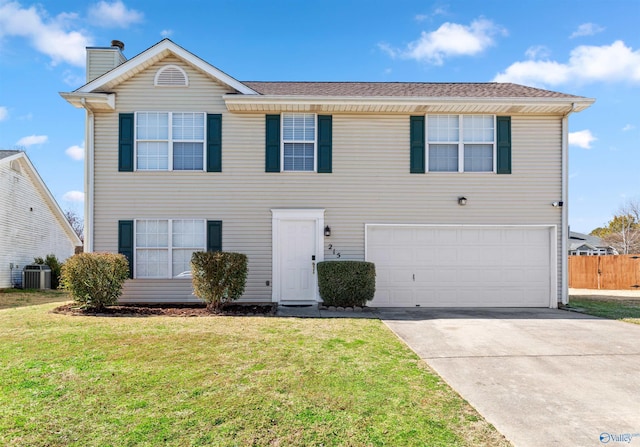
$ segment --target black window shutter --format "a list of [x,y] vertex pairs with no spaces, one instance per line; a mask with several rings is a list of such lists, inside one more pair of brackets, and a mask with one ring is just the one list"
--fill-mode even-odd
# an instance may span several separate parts
[[207,221],[207,251],[222,251],[222,221]]
[[410,116],[410,173],[425,173],[425,116]]
[[511,158],[511,117],[507,116],[499,116],[496,118],[497,130],[497,174],[511,174],[511,166],[512,162]]
[[266,143],[265,172],[280,172],[280,115],[266,115]]
[[207,164],[206,168],[207,172],[222,172],[222,128],[221,124],[222,118],[222,114],[207,114],[207,140],[206,144],[207,150]]
[[132,172],[134,165],[134,113],[121,113],[119,116],[119,147],[118,170],[121,172]]
[[332,115],[318,115],[318,148],[317,173],[332,173]]
[[118,253],[124,255],[127,259],[129,263],[129,278],[133,278],[134,246],[134,222],[131,220],[122,220],[118,222]]

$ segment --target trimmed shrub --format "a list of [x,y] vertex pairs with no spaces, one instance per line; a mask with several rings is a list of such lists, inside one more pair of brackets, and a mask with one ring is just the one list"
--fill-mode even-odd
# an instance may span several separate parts
[[127,258],[123,255],[110,253],[82,253],[71,257],[62,265],[61,284],[71,295],[74,300],[86,307],[100,309],[110,305],[115,305],[122,292],[123,283],[129,278],[129,267]]
[[192,281],[195,295],[207,303],[207,308],[212,311],[217,312],[227,303],[239,299],[244,292],[246,281],[248,260],[246,254],[217,251],[215,252],[194,252],[191,259]]
[[61,266],[62,266],[57,258],[54,254],[48,254],[44,259],[40,257],[34,258],[34,264],[47,265],[51,270],[51,289],[58,289],[59,285],[61,270]]
[[373,299],[375,291],[375,267],[374,263],[362,261],[324,261],[317,264],[318,272],[319,293],[326,306],[338,306],[343,307],[364,306],[366,302]]

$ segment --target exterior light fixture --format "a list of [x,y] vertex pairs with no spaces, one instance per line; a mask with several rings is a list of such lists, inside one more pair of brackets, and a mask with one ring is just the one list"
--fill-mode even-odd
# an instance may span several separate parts
[[552,205],[554,207],[562,207],[564,203],[562,202],[564,201],[555,201],[557,202],[553,202]]
[[463,206],[467,204],[467,198],[463,196],[459,197],[458,198],[458,204],[461,206]]
[[324,229],[324,236],[326,237],[330,237],[331,235],[331,229],[327,224]]

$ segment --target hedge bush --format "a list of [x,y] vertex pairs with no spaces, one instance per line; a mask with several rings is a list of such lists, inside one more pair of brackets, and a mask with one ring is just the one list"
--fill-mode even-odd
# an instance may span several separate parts
[[373,299],[375,291],[375,266],[372,262],[358,261],[324,261],[317,264],[318,272],[319,293],[326,306],[338,306],[343,307],[364,306],[366,302]]
[[47,265],[51,270],[51,289],[58,289],[60,280],[61,269],[62,265],[54,254],[48,254],[44,259],[40,257],[34,258],[34,264]]
[[217,251],[215,252],[194,252],[191,259],[192,281],[195,295],[206,302],[209,310],[217,312],[227,303],[239,299],[244,291],[246,282],[248,261],[246,254]]
[[83,253],[72,256],[63,264],[61,274],[61,284],[71,295],[75,301],[87,307],[99,309],[116,304],[122,292],[123,284],[129,276],[129,267],[127,258],[123,255],[110,253]]

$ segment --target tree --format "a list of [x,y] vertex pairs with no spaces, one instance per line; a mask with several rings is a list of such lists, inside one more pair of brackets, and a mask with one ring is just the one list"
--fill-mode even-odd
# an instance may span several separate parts
[[74,231],[78,236],[83,243],[84,241],[84,224],[83,220],[76,211],[69,209],[63,212],[65,216],[71,225]]
[[598,227],[591,232],[591,235],[599,237],[608,244],[614,247],[621,254],[640,253],[640,200],[636,199],[629,199],[620,207],[617,213],[608,223],[605,227]]

